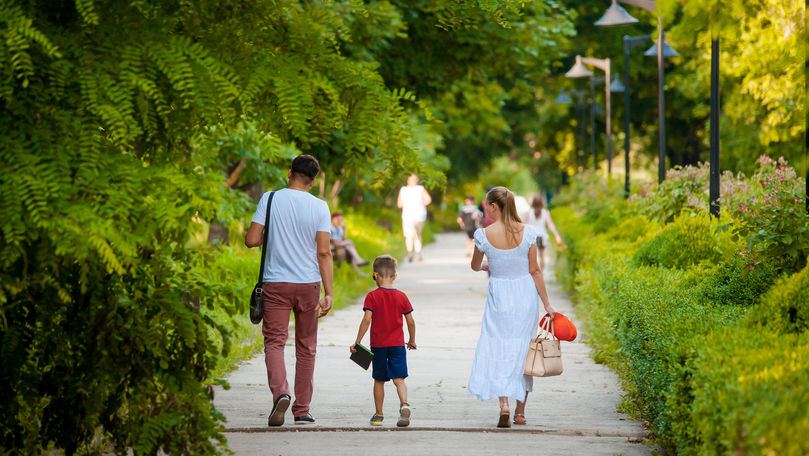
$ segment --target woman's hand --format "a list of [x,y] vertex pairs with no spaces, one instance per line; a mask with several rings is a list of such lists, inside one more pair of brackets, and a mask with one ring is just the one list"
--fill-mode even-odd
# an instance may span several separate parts
[[481,266],[480,270],[483,271],[489,271],[489,267],[487,262],[484,262]]
[[545,310],[548,314],[550,319],[552,320],[556,317],[555,316],[556,311],[550,305],[546,305],[548,306],[545,306]]

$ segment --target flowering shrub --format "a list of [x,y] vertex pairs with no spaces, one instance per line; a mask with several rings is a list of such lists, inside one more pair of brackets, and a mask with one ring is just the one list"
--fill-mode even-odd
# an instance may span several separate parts
[[728,211],[738,223],[734,225],[735,230],[746,239],[751,247],[757,247],[779,263],[786,271],[797,271],[803,267],[809,254],[809,216],[805,209],[805,183],[781,156],[777,161],[763,154],[759,159],[760,169],[749,180],[749,190],[743,193],[729,195]]

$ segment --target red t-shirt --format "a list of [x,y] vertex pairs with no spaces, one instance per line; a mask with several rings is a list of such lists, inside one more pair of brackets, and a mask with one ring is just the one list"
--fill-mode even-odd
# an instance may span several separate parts
[[372,316],[370,332],[370,343],[372,347],[383,347],[404,346],[403,323],[403,316],[413,311],[412,306],[404,292],[394,289],[378,288],[366,294],[363,309],[372,311]]

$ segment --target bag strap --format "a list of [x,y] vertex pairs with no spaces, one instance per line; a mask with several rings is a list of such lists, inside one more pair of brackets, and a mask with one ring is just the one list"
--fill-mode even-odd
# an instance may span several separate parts
[[261,247],[261,255],[260,270],[258,279],[258,283],[262,283],[265,266],[265,259],[267,251],[267,246],[269,234],[269,225],[271,206],[273,197],[275,192],[274,191],[269,194],[266,210],[266,214],[265,219],[263,241]]
[[[558,339],[555,335],[553,320],[549,318],[545,319],[544,323],[540,323],[540,329],[544,331],[546,333],[551,335],[554,339]],[[538,334],[537,339],[541,338]]]

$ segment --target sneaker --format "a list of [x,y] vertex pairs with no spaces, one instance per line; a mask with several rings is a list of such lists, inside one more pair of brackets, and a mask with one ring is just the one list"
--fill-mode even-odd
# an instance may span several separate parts
[[401,406],[399,411],[400,415],[396,425],[399,427],[407,427],[410,423],[411,410],[408,403],[404,402]]
[[315,420],[311,414],[307,413],[306,415],[293,417],[295,418],[294,419],[295,424],[314,424]]
[[378,414],[374,414],[370,420],[370,425],[373,426],[382,426],[383,419],[383,415]]
[[284,415],[290,403],[290,396],[287,394],[283,394],[275,400],[272,411],[268,419],[268,426],[279,426],[283,425],[284,421]]

